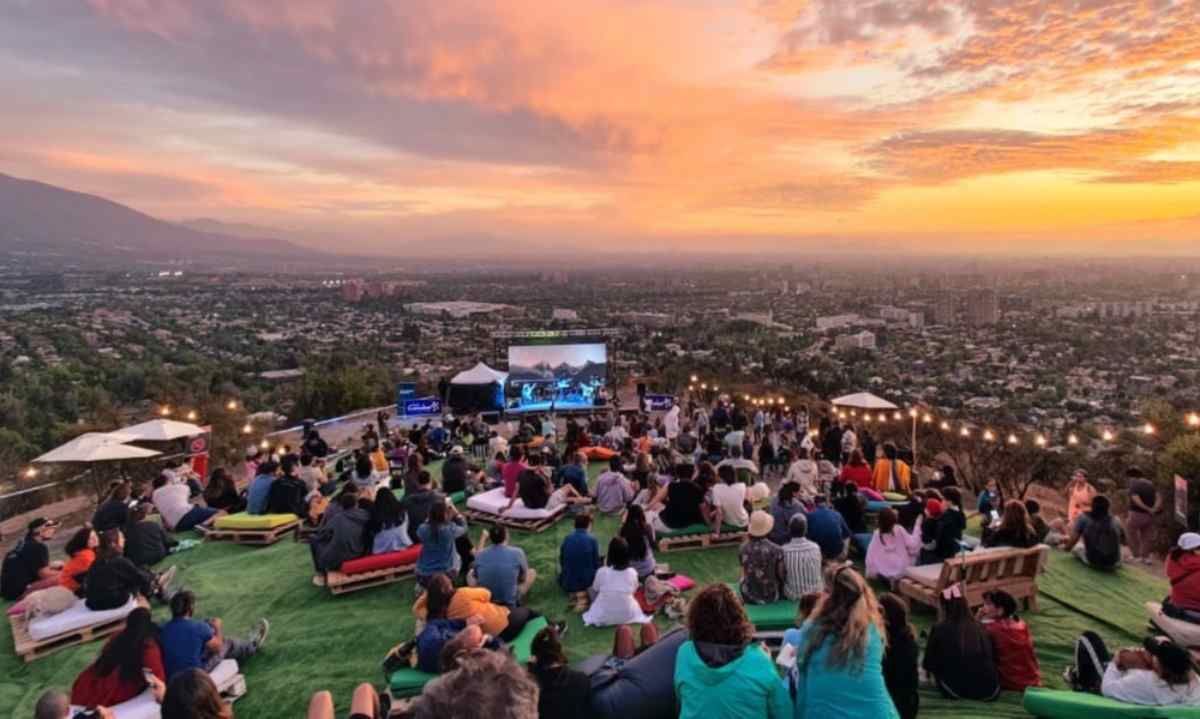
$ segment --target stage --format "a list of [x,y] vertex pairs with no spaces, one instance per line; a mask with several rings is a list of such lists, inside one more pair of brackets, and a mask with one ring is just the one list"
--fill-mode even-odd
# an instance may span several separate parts
[[552,411],[558,413],[574,413],[603,411],[612,408],[608,405],[598,405],[582,401],[536,401],[522,404],[519,406],[509,407],[504,410],[506,415],[514,415],[530,413],[548,413]]

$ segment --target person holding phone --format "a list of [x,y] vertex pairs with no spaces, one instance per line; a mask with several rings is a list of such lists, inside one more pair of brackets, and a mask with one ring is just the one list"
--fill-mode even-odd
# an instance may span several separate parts
[[145,608],[137,608],[127,617],[125,628],[106,643],[97,659],[78,676],[71,690],[71,703],[83,707],[114,706],[134,698],[148,689],[160,704],[164,693],[166,676],[157,627],[152,621],[150,611]]

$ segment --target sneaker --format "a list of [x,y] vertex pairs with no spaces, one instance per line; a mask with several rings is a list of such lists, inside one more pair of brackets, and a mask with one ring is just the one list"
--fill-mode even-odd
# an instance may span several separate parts
[[558,636],[560,640],[566,635],[568,630],[568,626],[566,622],[562,621],[556,622],[549,622],[550,626],[556,629]]
[[312,580],[313,585],[318,587],[322,587],[326,586],[327,582],[325,575],[321,574],[314,574]]
[[177,567],[173,564],[156,577],[155,583],[160,593],[166,592],[177,573]]
[[261,648],[267,639],[269,633],[270,625],[268,619],[262,618],[257,623],[255,627],[254,634],[251,640],[256,652]]

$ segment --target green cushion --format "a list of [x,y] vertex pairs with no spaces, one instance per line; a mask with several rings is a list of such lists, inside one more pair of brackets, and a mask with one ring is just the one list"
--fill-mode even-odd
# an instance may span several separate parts
[[[712,531],[710,526],[705,524],[694,524],[679,529],[675,529],[668,532],[663,532],[657,533],[657,538],[670,538],[701,534],[708,534]],[[742,533],[747,531],[746,528],[740,528],[729,525],[722,525],[722,533]]]
[[[404,668],[393,673],[387,681],[393,697],[402,697],[413,696],[420,693],[426,683],[438,676],[410,668]],[[527,623],[509,645],[517,662],[523,665],[529,661],[532,652],[531,648],[532,642],[537,633],[548,625],[546,617],[539,617]]]
[[759,605],[751,604],[745,604],[745,609],[750,620],[756,629],[763,631],[774,631],[792,628],[796,627],[797,603],[790,600],[784,600],[768,604]]
[[1147,707],[1124,703],[1093,694],[1035,688],[1030,688],[1024,693],[1023,708],[1032,715],[1046,719],[1095,719],[1154,718],[1158,717],[1200,719],[1200,707]]
[[231,530],[264,530],[273,529],[299,520],[295,514],[275,514],[253,515],[242,512],[218,517],[214,523],[216,529]]
[[893,492],[883,492],[882,495],[886,501],[895,502],[907,502],[908,498],[906,495]]
[[[462,505],[466,500],[465,492],[460,491],[448,495],[454,505]],[[393,493],[396,498],[402,501],[406,492],[402,489],[393,489]]]

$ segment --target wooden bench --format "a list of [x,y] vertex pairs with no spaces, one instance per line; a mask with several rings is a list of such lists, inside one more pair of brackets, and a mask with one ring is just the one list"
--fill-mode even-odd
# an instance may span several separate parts
[[[934,608],[938,613],[938,620],[942,619],[941,598],[943,590],[957,583],[961,583],[964,598],[972,609],[982,605],[984,593],[1002,589],[1019,601],[1024,600],[1029,611],[1037,611],[1037,577],[1043,570],[1048,559],[1049,547],[1040,545],[1029,549],[1010,548],[979,550],[959,555],[942,563],[935,583],[922,582],[907,575],[898,582],[898,589],[901,595]],[[933,570],[940,565],[929,565],[925,571]]]
[[339,571],[331,571],[326,574],[326,586],[333,595],[339,595],[373,587],[394,583],[414,574],[416,564],[391,567],[365,572],[346,574]]
[[744,531],[723,531],[720,535],[710,532],[694,534],[687,534],[661,538],[658,543],[660,552],[669,552],[693,549],[705,549],[729,546],[740,546],[748,537],[748,533]]
[[462,510],[461,514],[471,521],[484,524],[504,526],[509,529],[535,533],[543,532],[556,524],[569,514],[564,509],[551,516],[540,518],[521,519],[489,512],[467,509]]
[[274,544],[285,536],[290,534],[294,536],[300,523],[298,519],[292,522],[268,529],[210,529],[205,535],[205,539],[211,541],[229,541],[237,544],[263,546]]
[[30,634],[24,616],[10,615],[9,620],[13,638],[15,654],[27,663],[40,659],[59,650],[104,638],[123,630],[126,620],[122,617],[98,624],[79,628],[39,640],[33,638]]

